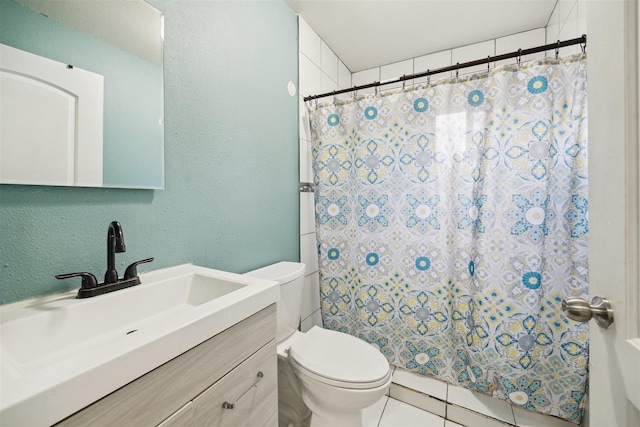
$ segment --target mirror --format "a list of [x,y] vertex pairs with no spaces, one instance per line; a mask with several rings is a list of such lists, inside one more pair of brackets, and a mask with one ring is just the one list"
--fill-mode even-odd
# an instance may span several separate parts
[[[30,175],[36,175],[38,167],[26,165],[25,179],[17,182],[0,179],[0,183],[91,186],[124,188],[163,189],[164,183],[163,54],[163,17],[161,12],[143,0],[0,0],[0,44],[53,61],[70,70],[83,70],[102,79],[103,111],[100,115],[102,128],[102,180],[86,182],[78,178],[67,184],[39,182],[32,180]],[[87,152],[76,126],[67,126],[69,133],[78,135],[75,148],[69,148],[70,152]],[[38,138],[30,152],[45,152],[51,138]],[[1,120],[9,114],[1,114],[0,119],[0,157],[3,143],[7,138],[9,119],[4,126]],[[80,122],[80,107],[87,105],[76,98],[70,114]],[[97,160],[86,161],[77,156],[75,169],[79,170]],[[21,126],[37,128],[41,121],[35,112],[30,122]],[[62,156],[51,155],[47,157],[53,165],[57,158]],[[7,99],[5,85],[1,86],[3,101]],[[73,169],[73,159],[67,159],[69,169]],[[95,173],[99,168],[99,158],[95,167],[89,167]],[[101,123],[89,125],[94,132]],[[3,64],[0,72],[9,75]]]

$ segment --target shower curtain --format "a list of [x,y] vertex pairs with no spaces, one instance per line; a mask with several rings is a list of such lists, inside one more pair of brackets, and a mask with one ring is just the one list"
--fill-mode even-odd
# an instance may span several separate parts
[[587,237],[588,226],[586,57],[581,55],[562,59],[541,59],[468,77],[327,102],[307,101],[312,132],[316,219],[319,257],[322,317],[325,327],[357,336],[379,348],[391,364],[509,401],[517,406],[581,423],[587,383],[588,324],[569,321],[560,309],[562,298],[588,296]]

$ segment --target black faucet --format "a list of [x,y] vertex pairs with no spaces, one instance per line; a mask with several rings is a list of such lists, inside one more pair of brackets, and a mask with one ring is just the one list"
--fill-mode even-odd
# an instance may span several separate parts
[[122,228],[118,221],[112,221],[109,226],[107,236],[107,269],[104,276],[104,284],[109,284],[118,282],[118,274],[115,268],[115,253],[122,253],[126,251],[126,247],[124,242],[124,238]]
[[112,221],[109,225],[107,236],[107,269],[104,276],[104,283],[98,284],[96,277],[92,274],[87,272],[83,272],[64,274],[54,276],[58,279],[64,279],[74,277],[82,277],[82,283],[76,298],[87,298],[122,289],[137,285],[141,283],[137,271],[137,265],[150,262],[155,258],[149,258],[137,261],[129,265],[126,269],[124,278],[120,279],[115,268],[115,253],[124,253],[126,250],[122,228],[118,221]]

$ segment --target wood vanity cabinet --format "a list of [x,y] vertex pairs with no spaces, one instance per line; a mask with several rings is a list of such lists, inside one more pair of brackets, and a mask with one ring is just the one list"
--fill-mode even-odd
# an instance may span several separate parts
[[[60,422],[55,426],[115,426],[119,427],[132,426],[138,427],[151,426],[171,427],[204,426],[230,426],[237,427],[278,426],[277,389],[276,328],[276,308],[273,304],[146,374]],[[229,406],[233,405],[233,409],[224,409],[223,402]]]

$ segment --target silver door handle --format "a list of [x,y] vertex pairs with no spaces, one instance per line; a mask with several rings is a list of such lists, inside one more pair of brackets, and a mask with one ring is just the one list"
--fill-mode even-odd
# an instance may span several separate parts
[[606,298],[596,296],[592,299],[591,304],[581,298],[568,298],[562,301],[562,311],[567,312],[567,316],[574,321],[585,322],[593,318],[597,321],[596,322],[601,328],[606,329],[614,322],[613,310],[609,302]]

